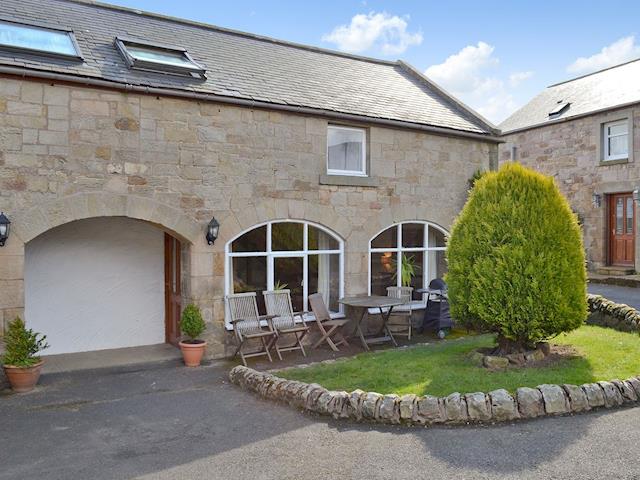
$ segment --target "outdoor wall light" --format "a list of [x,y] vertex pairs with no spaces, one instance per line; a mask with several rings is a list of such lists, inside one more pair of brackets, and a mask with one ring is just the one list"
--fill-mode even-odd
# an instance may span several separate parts
[[211,220],[208,224],[206,236],[207,243],[212,246],[217,238],[218,238],[220,225],[218,221],[213,216]]
[[8,239],[10,230],[10,222],[3,212],[0,212],[0,247],[4,246],[7,239]]
[[600,208],[601,206],[602,198],[601,194],[594,192],[592,196],[592,202],[594,207],[596,208]]

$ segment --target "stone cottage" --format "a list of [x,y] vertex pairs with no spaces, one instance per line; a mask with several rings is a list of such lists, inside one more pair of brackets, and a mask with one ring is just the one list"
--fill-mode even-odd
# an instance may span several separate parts
[[[320,291],[335,316],[342,313],[337,301],[342,295],[381,292],[400,281],[398,256],[411,251],[419,273],[413,279],[415,288],[444,273],[444,238],[465,200],[468,180],[476,170],[497,165],[497,129],[402,61],[390,62],[340,53],[115,6],[77,0],[5,0],[0,3],[0,209],[12,223],[5,245],[0,248],[0,325],[22,314],[29,326],[48,335],[51,354],[175,342],[179,336],[180,309],[192,301],[201,307],[207,323],[210,356],[224,356],[231,338],[225,316],[224,294],[242,291],[263,291],[285,283],[291,290],[295,309],[307,310],[307,295]],[[219,232],[208,230],[217,223]]]
[[624,275],[640,270],[640,225],[637,219],[640,173],[638,162],[640,150],[640,86],[640,59],[550,86],[500,125],[505,143],[500,145],[499,162],[515,160],[556,178],[561,189],[568,198],[583,224],[584,237],[589,269],[602,274]]

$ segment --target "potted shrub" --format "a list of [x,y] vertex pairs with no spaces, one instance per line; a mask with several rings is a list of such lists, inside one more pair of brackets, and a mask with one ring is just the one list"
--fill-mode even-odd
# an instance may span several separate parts
[[178,342],[182,352],[185,365],[189,367],[196,367],[200,365],[206,345],[205,341],[197,338],[205,331],[206,327],[199,308],[193,304],[189,304],[182,313],[180,327],[183,334],[188,339]]
[[34,388],[39,379],[43,362],[37,354],[49,346],[46,342],[46,336],[34,332],[30,329],[27,329],[24,322],[19,316],[14,321],[10,322],[5,340],[6,346],[6,352],[2,357],[2,361],[5,373],[13,390],[18,393],[28,392]]

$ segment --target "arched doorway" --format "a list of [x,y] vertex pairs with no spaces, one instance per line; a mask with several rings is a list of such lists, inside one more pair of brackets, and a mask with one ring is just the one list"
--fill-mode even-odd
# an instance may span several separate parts
[[179,241],[151,223],[124,217],[97,217],[70,222],[51,229],[30,240],[25,246],[25,317],[29,327],[46,334],[51,347],[45,353],[55,354],[149,345],[175,341],[178,334],[177,319],[179,315],[181,290],[180,257],[181,246]]

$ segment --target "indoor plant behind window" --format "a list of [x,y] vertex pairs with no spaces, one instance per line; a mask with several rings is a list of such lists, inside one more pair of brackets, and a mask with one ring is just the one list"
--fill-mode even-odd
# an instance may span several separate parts
[[205,341],[197,338],[205,331],[206,327],[199,308],[193,304],[189,304],[184,310],[181,317],[180,329],[184,336],[188,337],[188,339],[180,341],[179,345],[182,352],[185,365],[189,367],[196,367],[200,365],[206,345]]
[[9,323],[8,330],[5,339],[6,347],[6,351],[2,358],[4,370],[13,390],[18,393],[22,393],[27,392],[33,389],[37,383],[40,376],[41,368],[44,363],[37,354],[49,346],[46,342],[46,336],[34,332],[30,329],[27,329],[24,322],[20,317],[16,317],[16,319]]

